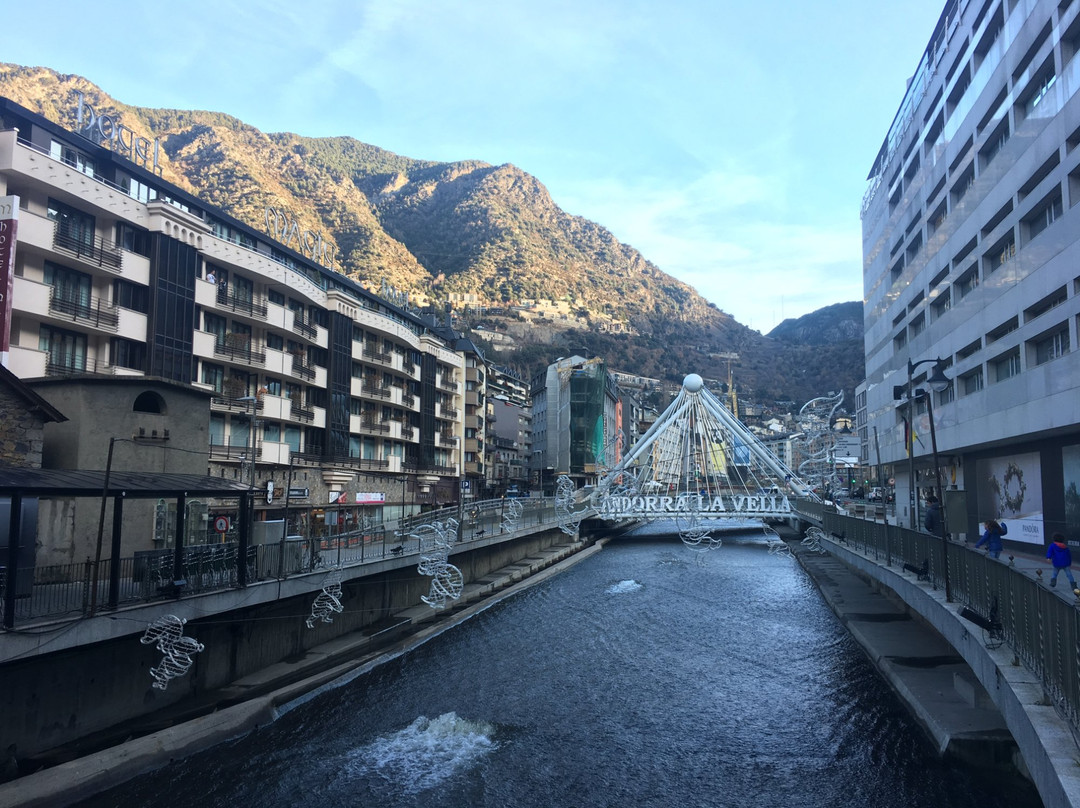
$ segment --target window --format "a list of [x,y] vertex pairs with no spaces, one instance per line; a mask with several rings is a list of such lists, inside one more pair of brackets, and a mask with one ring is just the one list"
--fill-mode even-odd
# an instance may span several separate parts
[[969,357],[981,349],[982,346],[981,339],[976,339],[976,340],[957,351],[957,359],[963,359]]
[[145,257],[149,257],[149,235],[147,231],[132,226],[124,222],[118,222],[116,226],[115,239],[117,246],[123,249]]
[[266,342],[267,348],[280,351],[284,351],[284,339],[281,335],[270,333],[266,334]]
[[203,362],[201,379],[202,383],[210,386],[216,392],[220,394],[223,390],[224,380],[224,370],[223,366]]
[[962,299],[979,286],[980,281],[977,267],[973,266],[972,268],[958,279],[955,285],[958,299]]
[[281,438],[281,428],[279,423],[269,422],[265,424],[263,431],[263,440],[269,442],[279,442]]
[[272,289],[268,291],[268,299],[270,303],[281,306],[285,306],[285,296],[280,292]]
[[266,390],[269,395],[280,396],[282,391],[282,385],[280,379],[272,378],[268,377],[266,380],[265,385]]
[[79,171],[92,177],[96,175],[92,158],[60,141],[52,140],[50,146],[50,156],[67,164],[74,167]]
[[217,336],[216,342],[220,347],[225,344],[225,340],[228,329],[227,319],[210,312],[204,312],[203,319],[203,330]]
[[958,380],[963,395],[969,395],[977,392],[983,390],[983,377],[982,368],[979,367],[961,376]]
[[122,279],[116,279],[114,283],[114,302],[117,306],[143,313],[148,313],[148,288]]
[[224,223],[212,219],[213,234],[220,239],[233,243],[245,248],[252,250],[256,249],[256,244],[253,238],[240,230]]
[[146,203],[157,198],[158,194],[156,189],[134,178],[122,174],[119,179],[119,185],[122,191],[139,201]]
[[1029,322],[1034,319],[1059,305],[1067,301],[1067,290],[1065,286],[1062,286],[1036,303],[1024,311],[1025,322]]
[[1035,364],[1040,365],[1065,355],[1071,350],[1068,324],[1064,324],[1055,330],[1033,341]]
[[1012,350],[1007,354],[991,362],[990,365],[995,382],[1000,382],[1017,375],[1021,372],[1019,348]]
[[1014,331],[1018,328],[1019,321],[1017,316],[1013,316],[990,331],[987,335],[986,342],[988,345],[997,340]]
[[1023,224],[1028,240],[1033,239],[1063,215],[1063,205],[1060,188],[1055,188],[1048,197],[1039,203],[1030,215],[1023,220]]
[[110,361],[113,366],[137,370],[145,370],[145,344],[118,337],[113,337],[110,343]]
[[87,369],[87,335],[43,325],[39,328],[39,350],[46,352],[48,356],[48,368],[54,370],[59,369],[71,371],[82,371]]
[[980,164],[981,168],[985,170],[996,156],[1004,147],[1010,136],[1008,117],[1001,122],[1001,124],[988,136],[986,144],[979,152]]
[[974,182],[974,165],[969,165],[954,184],[950,193],[951,202],[954,209],[967,192]]
[[932,319],[936,320],[942,316],[947,311],[951,308],[951,292],[949,288],[945,288],[931,304],[931,311]]
[[1014,234],[1010,231],[989,250],[983,256],[984,271],[988,275],[1001,268],[1011,261],[1015,257],[1016,251]]
[[75,244],[93,247],[95,237],[95,221],[94,217],[63,203],[50,198],[48,202],[47,213],[49,219],[57,223],[57,238],[60,243]]
[[44,263],[44,282],[52,288],[52,304],[60,304],[64,311],[73,315],[87,317],[91,312],[91,302],[92,280],[89,275],[49,262]]

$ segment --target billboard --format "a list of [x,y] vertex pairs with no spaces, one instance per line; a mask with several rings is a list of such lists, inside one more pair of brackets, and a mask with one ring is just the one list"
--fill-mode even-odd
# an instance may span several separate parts
[[1021,454],[978,460],[976,464],[976,486],[979,510],[978,517],[980,524],[987,519],[992,518],[1005,523],[1008,529],[1007,540],[1043,545],[1046,542],[1039,452],[1029,452]]

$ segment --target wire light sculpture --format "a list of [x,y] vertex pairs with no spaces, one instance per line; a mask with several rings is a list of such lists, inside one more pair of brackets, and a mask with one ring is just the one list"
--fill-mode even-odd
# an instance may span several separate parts
[[506,502],[504,511],[502,517],[502,524],[503,532],[508,533],[514,532],[518,529],[523,513],[523,506],[519,499],[515,498],[511,498]]
[[323,585],[322,590],[316,597],[312,605],[311,613],[305,622],[308,629],[314,628],[316,622],[333,623],[333,614],[343,612],[341,600],[343,594],[341,585],[342,579],[341,569],[334,569],[328,573]]
[[443,521],[437,521],[419,526],[410,533],[410,537],[417,540],[421,553],[417,569],[420,574],[432,577],[428,595],[422,596],[421,600],[433,609],[442,609],[449,600],[456,600],[460,598],[463,590],[463,575],[460,569],[448,562],[449,553],[457,536],[459,522],[451,517]]
[[792,549],[784,542],[776,531],[770,527],[766,526],[765,529],[766,541],[769,554],[784,557],[793,557]]
[[839,393],[812,399],[802,406],[797,417],[799,428],[803,434],[802,447],[804,459],[799,466],[799,474],[804,479],[819,484],[821,488],[836,487],[840,481],[836,471],[835,458],[836,434],[832,429],[832,418],[843,401],[844,395],[842,389]]
[[157,649],[164,655],[158,666],[150,669],[150,674],[155,680],[153,687],[162,690],[166,689],[170,680],[185,675],[193,663],[192,655],[204,650],[205,646],[192,638],[183,635],[185,620],[170,614],[161,617],[149,624],[140,641],[144,645],[156,644]]
[[573,536],[577,534],[581,522],[587,512],[587,509],[573,510],[575,503],[575,487],[573,481],[566,475],[560,475],[557,480],[555,500],[555,507],[560,529],[568,535]]

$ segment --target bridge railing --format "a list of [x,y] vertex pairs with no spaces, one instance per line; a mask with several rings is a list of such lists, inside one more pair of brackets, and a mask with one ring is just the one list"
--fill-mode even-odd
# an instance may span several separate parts
[[[432,547],[431,539],[414,538],[411,533],[423,525],[452,518],[459,519],[458,546],[559,523],[553,499],[522,498],[522,512],[516,520],[508,517],[509,503],[505,500],[482,501],[420,514],[408,518],[326,536],[270,542],[249,547],[246,560],[240,561],[237,541],[186,546],[181,551],[180,574],[177,578],[174,549],[168,548],[139,551],[132,557],[102,560],[95,577],[93,562],[19,568],[12,626],[89,616],[92,611],[106,611],[139,603],[200,595],[235,588],[242,562],[249,584],[334,567],[354,567],[396,558],[408,558]],[[118,588],[110,590],[112,564],[119,565]],[[0,565],[0,604],[4,604],[4,588],[8,579]]]
[[1057,710],[1076,730],[1080,729],[1080,598],[1072,602],[1057,595],[1042,584],[1038,573],[1033,577],[1007,562],[992,559],[970,547],[898,526],[882,524],[826,511],[822,516],[822,528],[835,539],[848,544],[884,565],[898,566],[926,578],[935,589],[945,589],[948,574],[948,590],[953,600],[979,617],[988,641],[1003,640],[1032,672],[1039,677],[1047,697]]

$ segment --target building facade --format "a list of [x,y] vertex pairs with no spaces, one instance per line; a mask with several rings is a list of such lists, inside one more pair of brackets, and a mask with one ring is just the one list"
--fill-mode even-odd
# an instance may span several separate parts
[[[321,236],[309,231],[285,245],[277,238],[296,224],[289,213],[267,210],[267,233],[248,226],[164,180],[148,164],[145,150],[131,159],[92,138],[68,130],[5,99],[0,99],[0,196],[14,204],[17,229],[12,276],[2,281],[13,308],[0,325],[10,343],[6,365],[20,379],[80,375],[159,378],[208,392],[207,472],[246,481],[261,491],[272,481],[278,492],[296,491],[293,504],[307,509],[313,531],[338,530],[368,518],[390,519],[428,504],[456,502],[463,460],[466,361],[453,332],[371,293],[335,270]],[[260,497],[257,519],[281,508],[281,498]]]
[[[902,524],[921,524],[920,503],[935,481],[933,454],[936,445],[950,533],[972,535],[987,517],[1007,521],[1010,540],[1042,546],[1056,530],[1080,540],[1080,354],[1076,353],[1080,294],[1080,111],[1080,3],[1045,0],[949,0],[943,10],[870,173],[862,210],[866,379],[859,391],[859,427],[868,464],[883,463],[886,477],[896,481],[897,516]],[[942,390],[930,389],[937,362],[951,382]]]

